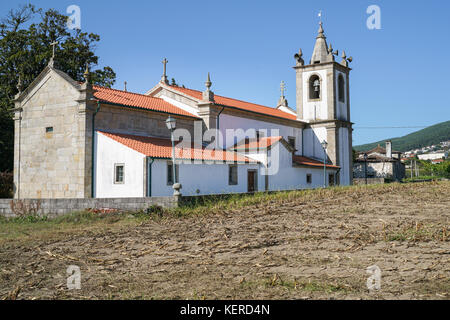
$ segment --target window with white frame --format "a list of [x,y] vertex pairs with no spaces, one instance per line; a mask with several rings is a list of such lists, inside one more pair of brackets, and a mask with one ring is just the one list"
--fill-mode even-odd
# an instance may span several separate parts
[[115,164],[114,167],[114,183],[117,184],[124,184],[124,169],[125,165],[123,164]]

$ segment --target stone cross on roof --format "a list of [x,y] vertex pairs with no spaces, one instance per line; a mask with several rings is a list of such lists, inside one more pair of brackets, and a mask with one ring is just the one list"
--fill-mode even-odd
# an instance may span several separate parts
[[55,50],[56,45],[60,44],[59,43],[58,41],[53,41],[55,42],[50,43],[50,46],[52,46],[52,56],[49,62],[49,64],[52,68],[54,66]]
[[168,61],[165,57],[162,62],[163,64],[163,74],[161,79],[161,83],[162,82],[166,84],[168,84],[168,79],[166,73],[166,66],[168,62]]
[[284,94],[286,89],[286,88],[284,80],[283,82],[282,80],[280,86],[281,96],[283,97],[286,95]]

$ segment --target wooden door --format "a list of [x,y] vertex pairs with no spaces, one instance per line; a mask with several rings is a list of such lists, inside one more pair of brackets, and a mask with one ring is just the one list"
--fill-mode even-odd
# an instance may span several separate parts
[[257,190],[257,182],[256,178],[257,178],[255,170],[249,170],[248,173],[248,192],[251,193],[256,192]]

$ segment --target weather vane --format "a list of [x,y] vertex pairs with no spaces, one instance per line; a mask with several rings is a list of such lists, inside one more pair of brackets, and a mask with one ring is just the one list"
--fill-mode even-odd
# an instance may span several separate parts
[[318,16],[320,19],[320,23],[322,23],[322,10],[320,10]]

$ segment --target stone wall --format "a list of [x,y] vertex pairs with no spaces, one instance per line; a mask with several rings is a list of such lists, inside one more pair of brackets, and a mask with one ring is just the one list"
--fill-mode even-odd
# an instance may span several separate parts
[[[367,162],[367,174],[368,178],[383,178],[400,181],[405,177],[405,169],[404,164],[399,161],[393,161],[385,162],[379,161],[381,162]],[[365,178],[365,162],[356,162],[353,166],[353,172],[354,178],[358,178],[362,179]]]
[[[148,111],[117,106],[102,104],[100,110],[96,116],[95,123],[96,130],[110,131],[118,133],[151,136],[165,138],[170,138],[170,131],[168,130],[165,122],[169,115]],[[177,117],[177,128],[182,128],[186,129],[190,132],[192,137],[194,133],[194,119],[190,120],[185,118],[183,119]]]
[[12,209],[14,205],[17,207],[21,205],[29,209],[19,211],[25,215],[32,214],[35,209],[39,216],[45,216],[54,217],[78,211],[90,209],[115,209],[127,211],[133,211],[144,210],[155,204],[164,208],[171,208],[178,207],[180,200],[178,197],[171,196],[168,197],[134,198],[94,199],[34,199],[22,200],[0,199],[0,216],[11,217],[17,216]]
[[87,192],[90,188],[86,184],[86,171],[90,172],[86,160],[89,156],[90,148],[86,149],[87,137],[90,133],[87,125],[85,109],[79,107],[84,103],[80,100],[80,91],[54,70],[49,69],[21,100],[16,102],[16,107],[22,108],[23,112],[16,112],[15,123],[15,155],[14,174],[15,198],[83,198],[88,196]]
[[[370,185],[380,184],[384,184],[386,183],[386,179],[384,178],[368,178],[367,180],[367,184]],[[353,184],[356,185],[364,185],[366,184],[366,180],[363,178],[357,178],[353,179]]]

